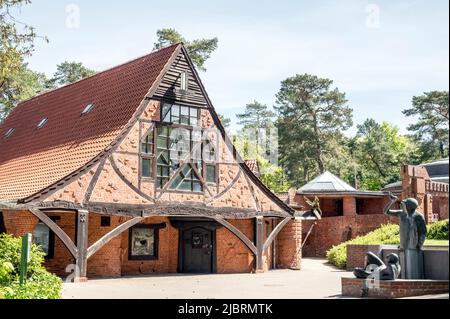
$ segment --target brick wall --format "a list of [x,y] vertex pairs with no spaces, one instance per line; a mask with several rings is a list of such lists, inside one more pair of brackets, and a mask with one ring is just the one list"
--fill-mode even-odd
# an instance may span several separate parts
[[15,236],[18,237],[22,236],[28,233],[32,233],[34,228],[38,223],[38,219],[34,215],[27,211],[12,211],[4,210],[3,212],[5,228],[6,228],[6,232]]
[[347,245],[347,271],[353,271],[356,267],[360,267],[365,268],[366,264],[366,256],[367,252],[372,252],[378,256],[380,255],[381,245]]
[[277,263],[277,267],[280,268],[301,269],[302,248],[301,250],[302,238],[302,220],[292,220],[286,225],[280,233],[277,240],[277,256],[278,258]]
[[327,217],[317,221],[309,220],[303,221],[303,235],[305,237],[313,223],[317,223],[307,240],[303,250],[303,256],[308,257],[324,257],[328,249],[343,242],[365,234],[378,228],[383,224],[392,223],[398,223],[398,219],[382,215],[358,215],[356,216]]
[[127,230],[121,234],[120,257],[122,262],[121,267],[121,275],[133,275],[159,273],[177,273],[178,257],[179,231],[175,228],[171,226],[168,219],[164,217],[151,217],[153,218],[148,218],[141,224],[158,224],[165,223],[166,227],[159,230],[159,255],[157,260],[128,260],[128,243],[129,233]]
[[418,296],[444,293],[448,293],[449,287],[449,281],[427,280],[407,280],[385,281],[379,281],[379,288],[371,288],[364,294],[364,280],[353,278],[342,278],[342,295],[348,297],[389,298],[387,299]]
[[[217,230],[217,273],[248,273],[253,271],[254,267],[254,256],[244,243],[228,230],[223,227]],[[254,220],[229,220],[229,222],[241,231],[252,241],[254,241]]]

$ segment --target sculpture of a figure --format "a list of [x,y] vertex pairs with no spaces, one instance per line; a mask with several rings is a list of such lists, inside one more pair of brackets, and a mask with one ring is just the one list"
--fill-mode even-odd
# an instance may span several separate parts
[[399,200],[396,196],[391,194],[390,197],[391,199],[384,209],[384,213],[389,216],[399,217],[400,221],[400,256],[404,270],[403,274],[405,279],[423,279],[424,277],[423,245],[425,241],[427,232],[426,223],[423,215],[416,210],[419,205],[416,199],[410,198],[401,201],[400,205],[402,209],[400,210],[390,210],[393,204]]
[[396,280],[399,276],[401,271],[400,260],[398,255],[393,253],[387,256],[387,265],[377,256],[371,252],[367,252],[367,263],[366,268],[355,268],[354,275],[358,278],[363,279],[367,279],[370,275],[376,274],[379,280]]

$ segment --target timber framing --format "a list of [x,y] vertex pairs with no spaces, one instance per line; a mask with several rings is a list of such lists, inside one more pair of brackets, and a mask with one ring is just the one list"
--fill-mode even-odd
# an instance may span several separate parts
[[[189,55],[182,44],[177,44],[173,52],[162,60],[157,72],[161,71],[149,89],[144,87],[126,117],[112,137],[107,140],[108,146],[81,167],[49,186],[25,198],[12,202],[0,202],[0,209],[15,211],[29,211],[52,230],[61,240],[76,260],[76,280],[81,281],[87,280],[87,261],[116,237],[150,217],[204,219],[226,229],[242,242],[254,256],[256,272],[264,271],[264,254],[268,252],[281,230],[296,216],[295,211],[269,190],[243,161],[227,134],[208,96]],[[180,61],[182,54],[187,58],[182,67],[188,67],[197,84],[195,100],[202,102],[201,108],[210,111],[210,116],[204,112],[197,112],[197,120],[204,121],[201,127],[216,127],[220,132],[215,140],[223,139],[225,154],[230,153],[233,161],[225,164],[216,163],[216,182],[209,185],[203,175],[206,170],[205,161],[201,170],[188,158],[182,161],[191,164],[192,170],[203,186],[202,193],[189,192],[198,196],[163,195],[167,193],[187,193],[168,189],[184,167],[180,165],[162,188],[157,189],[156,170],[156,160],[153,160],[153,175],[154,189],[148,185],[141,187],[141,167],[143,155],[140,149],[144,131],[144,122],[151,125],[149,129],[156,130],[158,121],[153,114],[158,110],[159,102],[155,102],[162,85],[172,78],[172,74],[167,75],[176,61]],[[124,222],[105,234],[89,247],[89,216],[92,214],[126,217]],[[76,239],[72,240],[46,213],[65,212],[75,214]],[[138,156],[137,170],[137,183],[121,161],[115,154],[121,154]],[[255,237],[253,241],[233,224],[233,220],[251,220],[255,228]],[[271,218],[279,221],[270,234],[265,238],[265,218]],[[98,194],[114,193],[117,189],[125,191],[127,196],[101,196],[99,201]],[[219,165],[227,165],[234,166],[232,170],[223,169],[229,176],[219,176]],[[138,126],[138,151],[134,153],[126,151],[127,147],[135,150],[136,123]],[[52,195],[59,191],[66,192],[58,198],[66,200],[54,200]],[[105,186],[111,178],[111,184],[118,182],[122,188]],[[200,143],[193,147],[193,152],[204,145]],[[141,94],[148,90],[147,94],[141,100]],[[133,158],[130,165],[136,165]],[[78,180],[78,184],[68,185]],[[221,198],[230,194],[229,198]],[[120,198],[124,201],[131,203],[120,202]]]
[[75,204],[71,202],[61,201],[54,201],[52,202],[36,202],[24,204],[6,203],[0,203],[0,209],[5,209],[19,211],[34,209],[39,209],[43,211],[68,211],[87,210],[92,213],[131,217],[150,217],[154,216],[169,217],[210,217],[220,215],[227,219],[243,219],[254,218],[255,216],[274,217],[284,218],[293,216],[285,212],[271,211],[258,212],[252,209],[229,207],[219,207],[209,206],[203,203],[181,202],[172,202],[153,204],[129,204],[111,203],[91,202],[87,204]]

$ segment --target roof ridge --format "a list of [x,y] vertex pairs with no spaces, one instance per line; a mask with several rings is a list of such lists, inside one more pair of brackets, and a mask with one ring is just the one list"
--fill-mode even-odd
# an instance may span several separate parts
[[107,72],[114,70],[132,63],[144,58],[148,57],[161,51],[166,50],[172,47],[176,46],[183,45],[182,41],[174,44],[155,50],[150,53],[137,57],[115,66],[106,69],[98,72],[90,76],[81,79],[75,82],[63,85],[63,86],[49,90],[25,100],[18,103],[16,107],[25,103],[42,97],[55,92],[77,84],[84,81],[88,80],[101,75]]

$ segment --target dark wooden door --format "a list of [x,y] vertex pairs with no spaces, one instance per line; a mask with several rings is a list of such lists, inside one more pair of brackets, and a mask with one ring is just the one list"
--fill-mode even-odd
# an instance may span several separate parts
[[189,229],[183,230],[182,240],[183,259],[182,263],[183,267],[182,271],[186,273],[213,273],[213,231],[200,227],[195,227]]

